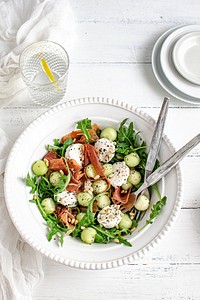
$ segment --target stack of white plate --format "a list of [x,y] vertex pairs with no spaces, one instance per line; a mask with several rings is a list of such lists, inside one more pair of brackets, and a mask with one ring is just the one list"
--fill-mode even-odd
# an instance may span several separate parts
[[180,26],[169,30],[162,35],[157,41],[153,49],[152,56],[152,65],[154,73],[158,81],[166,91],[175,97],[186,102],[196,104],[200,104],[200,25],[191,25],[187,26]]

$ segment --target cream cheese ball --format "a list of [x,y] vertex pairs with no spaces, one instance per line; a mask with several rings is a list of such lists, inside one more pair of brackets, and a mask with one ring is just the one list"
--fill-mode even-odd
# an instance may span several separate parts
[[115,153],[115,142],[112,141],[107,139],[108,138],[101,138],[94,145],[97,152],[98,157],[101,163],[102,162],[106,163],[108,162],[114,157]]
[[121,186],[126,183],[128,177],[130,172],[129,167],[125,164],[124,160],[123,162],[117,162],[113,164],[113,172],[110,176],[110,182],[113,187]]
[[56,201],[64,206],[71,207],[75,207],[77,204],[77,196],[75,192],[71,192],[65,191],[54,195],[54,198]]
[[65,156],[67,159],[74,159],[77,163],[79,165],[82,167],[83,163],[84,151],[84,146],[82,144],[76,143],[78,144],[73,144],[71,145],[66,149]]
[[101,225],[108,229],[116,227],[120,222],[122,218],[122,213],[120,209],[119,209],[117,205],[110,205],[112,206],[107,206],[104,208],[98,213],[97,220]]

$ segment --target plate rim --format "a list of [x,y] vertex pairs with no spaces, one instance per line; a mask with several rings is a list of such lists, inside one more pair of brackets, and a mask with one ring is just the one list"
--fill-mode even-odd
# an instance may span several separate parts
[[[130,263],[144,256],[148,252],[153,249],[172,227],[181,209],[183,189],[183,181],[182,170],[180,164],[176,166],[176,171],[178,179],[176,201],[174,205],[173,210],[166,224],[156,237],[151,242],[141,249],[134,253],[111,261],[95,262],[89,262],[79,261],[61,257],[52,251],[41,246],[36,242],[29,235],[18,223],[15,213],[12,209],[12,200],[9,196],[10,180],[9,169],[12,164],[13,156],[21,140],[23,140],[32,128],[36,126],[39,121],[42,120],[52,114],[63,109],[79,105],[90,104],[106,104],[115,106],[137,114],[152,125],[155,125],[155,120],[146,113],[131,104],[125,103],[127,102],[101,97],[84,97],[62,103],[54,107],[42,114],[27,126],[27,128],[20,134],[12,148],[8,158],[5,171],[4,184],[5,200],[8,211],[12,221],[23,239],[33,248],[54,261],[73,267],[80,269],[85,269],[96,270],[114,268]],[[171,151],[175,152],[175,148],[165,133],[163,137]]]
[[199,32],[195,31],[197,32],[191,32],[184,35],[177,40],[173,48],[172,54],[172,58],[175,66],[177,70],[184,78],[192,83],[197,85],[198,87],[200,84],[200,78],[199,80],[197,79],[196,81],[195,77],[193,77],[187,76],[186,72],[184,72],[184,69],[178,58],[178,52],[181,46],[186,40],[190,38],[195,38],[193,37],[198,36],[199,39],[200,37],[200,30]]
[[[158,57],[157,52],[159,53],[161,49],[161,47],[164,41],[169,35],[169,34],[178,29],[184,27],[192,26],[194,25],[190,25],[184,26],[180,25],[176,27],[174,27],[166,31],[161,35],[159,37],[154,45],[151,56],[152,65],[152,69],[155,77],[158,82],[164,90],[174,97],[184,102],[197,105],[200,105],[200,98],[198,98],[187,95],[179,90],[173,85],[168,80],[163,72],[161,66],[159,61],[159,67],[157,65]],[[162,78],[162,77],[165,78],[165,81],[167,81],[167,85]],[[160,75],[160,71],[164,74],[162,76]],[[160,68],[161,70],[157,69]]]
[[163,42],[163,43],[160,50],[160,64],[163,72],[167,80],[178,90],[188,96],[191,97],[198,99],[200,98],[200,89],[199,85],[195,84],[187,79],[183,76],[182,75],[176,67],[174,62],[173,59],[173,51],[176,44],[176,43],[186,35],[198,30],[199,30],[200,33],[200,25],[193,25],[193,27],[189,26],[185,26],[180,28],[178,28],[169,34]]

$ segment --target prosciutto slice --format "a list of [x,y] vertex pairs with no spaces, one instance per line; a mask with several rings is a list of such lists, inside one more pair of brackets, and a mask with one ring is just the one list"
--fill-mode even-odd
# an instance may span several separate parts
[[104,169],[100,162],[96,152],[95,147],[89,144],[85,144],[85,151],[87,151],[87,154],[90,161],[93,166],[94,166],[95,170],[99,176],[100,175],[102,177],[106,176],[104,174]]
[[43,158],[43,159],[47,159],[49,161],[53,159],[56,159],[58,157],[56,152],[52,150],[48,152]]
[[[78,129],[78,130],[73,131],[65,135],[61,138],[61,142],[64,143],[64,141],[68,138],[76,139],[77,140],[76,142],[85,144],[86,140],[85,136],[83,135],[82,130]],[[93,141],[95,141],[99,138],[98,137],[97,133],[96,133],[99,128],[99,126],[95,123],[93,124],[91,129],[88,129],[88,131]]]
[[113,194],[112,200],[114,204],[121,204],[119,203],[126,204],[128,201],[130,193],[130,188],[126,194],[121,194],[121,190],[120,187],[116,187]]
[[69,217],[72,221],[73,218],[75,218],[73,214],[70,212],[69,212],[67,208],[61,205],[57,205],[56,208],[55,213],[58,219],[64,224],[71,230],[73,231],[75,227],[75,225],[73,225],[70,223],[69,222]]
[[78,192],[78,191],[82,185],[82,182],[81,181],[76,179],[73,177],[72,177],[70,181],[70,182],[66,188],[67,191],[72,192]]
[[[93,129],[89,129],[88,131],[91,137],[92,141],[89,142],[92,143],[98,140],[99,138],[95,131]],[[85,135],[83,135],[78,139],[77,139],[76,143],[80,143],[84,144],[86,143],[86,139]]]
[[65,159],[63,158],[57,158],[55,159],[51,159],[49,162],[49,170],[56,171],[60,171],[61,169],[64,173],[65,174],[66,174],[67,176],[68,172],[66,168],[66,166]]
[[73,159],[69,159],[67,162],[70,170],[72,174],[73,177],[77,180],[79,180],[85,175],[83,171],[82,173],[82,167],[76,162],[77,161]]
[[80,130],[77,130],[73,131],[65,135],[61,138],[61,142],[64,143],[67,138],[77,139],[78,138],[82,135],[82,131]]

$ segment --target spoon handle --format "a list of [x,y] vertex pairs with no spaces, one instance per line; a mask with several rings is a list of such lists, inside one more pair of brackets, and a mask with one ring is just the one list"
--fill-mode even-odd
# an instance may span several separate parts
[[145,179],[147,179],[153,171],[158,154],[161,145],[162,139],[163,131],[167,114],[168,110],[169,102],[169,98],[165,97],[163,101],[163,102],[159,115],[153,134],[149,150],[146,166],[145,171]]
[[167,160],[157,169],[146,179],[146,182],[144,182],[144,186],[145,188],[150,186],[156,183],[157,182],[169,172],[170,172],[172,168],[178,164],[187,154],[189,152],[200,142],[200,134],[199,134],[196,136],[181,148],[176,152]]

